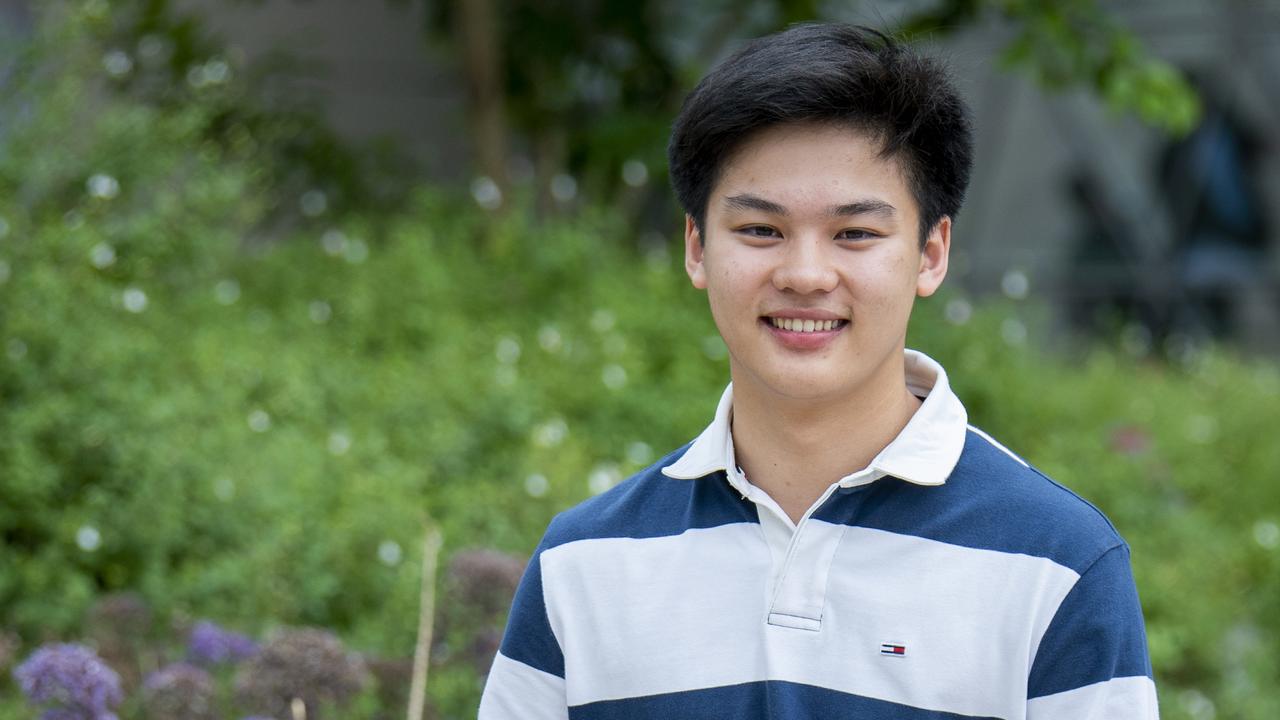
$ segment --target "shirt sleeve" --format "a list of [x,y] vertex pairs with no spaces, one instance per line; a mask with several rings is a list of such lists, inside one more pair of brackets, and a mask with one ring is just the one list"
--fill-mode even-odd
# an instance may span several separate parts
[[1131,571],[1128,548],[1122,543],[1104,553],[1083,573],[1058,608],[1037,649],[1028,680],[1027,720],[1158,720],[1157,702],[1140,603]]
[[565,686],[564,658],[560,645],[551,628],[544,598],[540,546],[527,567],[517,590],[501,646],[488,675],[478,712],[478,720],[567,720],[568,714]]

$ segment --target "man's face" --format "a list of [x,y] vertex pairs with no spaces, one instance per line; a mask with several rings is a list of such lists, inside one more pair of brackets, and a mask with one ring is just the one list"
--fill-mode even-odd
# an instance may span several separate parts
[[922,252],[919,242],[919,211],[897,161],[878,158],[879,143],[855,130],[827,125],[799,124],[771,127],[752,137],[728,159],[708,201],[703,239],[690,219],[686,223],[686,268],[695,287],[707,290],[712,314],[730,353],[732,378],[739,392],[761,392],[799,399],[839,400],[889,378],[901,354],[914,297],[932,295],[946,274],[951,222],[945,217],[931,232]]

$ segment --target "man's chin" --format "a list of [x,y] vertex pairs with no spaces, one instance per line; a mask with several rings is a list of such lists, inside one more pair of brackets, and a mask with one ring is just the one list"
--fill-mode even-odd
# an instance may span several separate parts
[[[853,378],[847,375],[833,376],[820,376],[810,373],[805,376],[794,374],[781,374],[761,379],[762,388],[770,395],[782,400],[813,403],[819,403],[839,401],[851,397],[856,389],[857,385]],[[735,391],[740,387],[735,381]]]

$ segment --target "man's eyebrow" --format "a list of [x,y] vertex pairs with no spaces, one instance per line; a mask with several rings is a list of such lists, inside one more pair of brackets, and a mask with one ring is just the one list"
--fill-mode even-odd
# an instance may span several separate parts
[[831,207],[827,213],[832,217],[842,217],[868,214],[881,216],[887,219],[894,217],[896,209],[892,204],[876,199],[868,199]]
[[788,210],[780,204],[749,194],[742,194],[726,197],[723,202],[731,209],[740,210],[754,210],[776,215],[785,216],[789,214]]
[[[896,208],[889,203],[878,199],[866,199],[829,207],[826,213],[831,217],[843,217],[863,215],[874,215],[890,218],[896,216]],[[788,209],[781,204],[750,194],[740,194],[724,198],[724,204],[734,210],[753,210],[775,215],[784,216],[790,215]]]

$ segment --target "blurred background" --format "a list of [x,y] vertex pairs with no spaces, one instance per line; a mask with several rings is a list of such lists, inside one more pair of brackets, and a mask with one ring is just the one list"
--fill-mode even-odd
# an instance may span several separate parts
[[55,708],[89,719],[111,710],[123,718],[400,718],[410,704],[415,649],[427,670],[425,717],[472,718],[515,583],[551,515],[626,478],[692,437],[708,422],[727,377],[726,349],[682,269],[681,218],[666,181],[665,138],[683,97],[705,71],[749,38],[806,20],[855,21],[893,32],[950,64],[976,115],[977,161],[968,200],[958,219],[947,291],[918,305],[908,343],[942,361],[975,423],[1105,511],[1132,546],[1164,718],[1280,718],[1280,412],[1280,277],[1275,210],[1280,194],[1280,3],[1264,0],[1050,1],[532,0],[0,0],[0,719],[34,718]]

